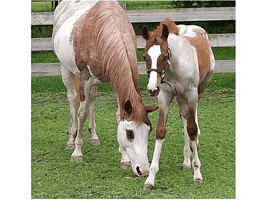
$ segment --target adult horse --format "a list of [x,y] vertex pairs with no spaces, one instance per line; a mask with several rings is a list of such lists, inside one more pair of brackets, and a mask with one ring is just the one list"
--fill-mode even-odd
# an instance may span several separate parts
[[183,121],[185,144],[183,153],[184,157],[183,167],[188,170],[191,166],[191,153],[193,153],[192,165],[194,170],[194,182],[202,182],[203,180],[200,170],[201,164],[198,155],[197,145],[200,132],[197,117],[197,103],[199,98],[203,91],[204,86],[209,82],[214,69],[215,63],[214,57],[212,52],[207,33],[201,27],[195,26],[177,25],[170,19],[166,19],[160,23],[154,31],[149,32],[145,26],[141,32],[146,41],[146,46],[143,55],[146,61],[147,69],[149,76],[149,82],[147,88],[152,95],[158,96],[159,112],[159,117],[156,132],[156,141],[154,154],[150,169],[149,176],[145,183],[145,188],[153,188],[155,176],[159,169],[158,165],[162,146],[166,133],[166,123],[170,104],[174,96],[180,107],[180,115]]
[[[62,65],[62,78],[67,90],[67,95],[70,106],[70,137],[68,143],[68,148],[75,148],[71,158],[74,161],[82,161],[83,157],[81,149],[83,143],[82,136],[82,131],[83,125],[88,115],[90,115],[89,129],[90,133],[90,142],[94,144],[98,142],[98,137],[95,130],[94,103],[98,83],[105,81],[112,82],[117,93],[121,121],[120,120],[117,132],[118,141],[120,146],[119,150],[122,154],[121,165],[126,166],[131,163],[132,170],[136,175],[141,176],[147,175],[149,171],[147,153],[148,135],[151,129],[151,124],[146,113],[153,111],[159,107],[153,106],[144,106],[142,102],[138,80],[138,71],[136,54],[137,50],[135,34],[132,26],[120,5],[115,1],[83,1],[67,0],[60,3],[55,12],[55,19],[53,37],[54,50]],[[78,130],[75,125],[77,98],[81,101],[77,115],[78,121]],[[79,77],[80,81],[78,93],[76,92],[75,81],[75,76]]]

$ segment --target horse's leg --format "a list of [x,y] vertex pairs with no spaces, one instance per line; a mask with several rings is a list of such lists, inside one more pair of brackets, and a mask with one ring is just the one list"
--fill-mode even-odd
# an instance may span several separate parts
[[69,131],[70,137],[68,142],[67,143],[67,147],[71,149],[73,149],[75,145],[74,141],[75,141],[76,136],[77,132],[75,121],[76,117],[76,112],[77,98],[77,94],[75,86],[75,75],[70,72],[67,70],[62,66],[61,65],[61,70],[62,78],[63,82],[67,89],[67,97],[69,102],[70,110],[70,126]]
[[95,145],[100,143],[99,140],[99,139],[96,133],[96,129],[95,116],[95,100],[97,92],[97,87],[99,86],[95,85],[97,86],[92,86],[91,91],[89,95],[91,99],[89,106],[89,114],[90,118],[89,120],[89,124],[90,140],[89,138],[90,144]]
[[92,77],[87,81],[85,81],[84,93],[85,95],[85,101],[83,101],[80,105],[77,116],[78,116],[78,128],[77,135],[75,141],[75,149],[72,155],[71,160],[74,161],[82,161],[83,159],[83,155],[81,150],[83,143],[83,136],[82,131],[84,122],[85,122],[87,117],[89,114],[89,108],[93,97],[90,96],[93,86],[95,86],[101,82],[97,79],[98,78]]
[[154,185],[155,176],[156,174],[159,170],[159,161],[161,152],[162,144],[163,144],[166,132],[166,127],[165,125],[167,120],[169,108],[171,102],[173,98],[173,94],[167,91],[161,90],[158,96],[159,112],[159,117],[156,129],[156,139],[155,148],[152,161],[149,172],[149,175],[144,185],[144,189],[151,189]]
[[183,123],[184,135],[184,141],[185,141],[183,153],[184,157],[183,168],[186,169],[190,169],[191,167],[191,152],[192,154],[190,147],[190,139],[188,135],[187,128],[187,119],[188,107],[186,101],[181,97],[177,96],[176,99],[179,105],[180,109],[180,115],[182,119]]
[[191,147],[193,154],[192,164],[194,171],[194,181],[195,183],[199,183],[203,182],[203,179],[200,171],[201,163],[198,157],[197,143],[198,133],[198,127],[196,121],[197,107],[198,97],[198,93],[197,88],[193,88],[187,92],[188,111],[187,120],[187,130],[189,137],[191,140]]

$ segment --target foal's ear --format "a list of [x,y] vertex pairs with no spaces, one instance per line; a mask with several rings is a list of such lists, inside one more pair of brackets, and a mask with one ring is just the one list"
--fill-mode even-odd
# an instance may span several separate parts
[[158,109],[160,107],[158,106],[145,106],[146,111],[147,113],[152,112]]
[[132,110],[132,106],[130,100],[127,100],[124,104],[124,110],[129,114],[131,114]]
[[169,30],[167,26],[168,25],[163,24],[163,26],[161,38],[166,41],[167,41],[168,36],[169,34]]
[[148,39],[150,35],[148,30],[146,26],[144,26],[144,28],[142,30],[142,35],[146,41]]

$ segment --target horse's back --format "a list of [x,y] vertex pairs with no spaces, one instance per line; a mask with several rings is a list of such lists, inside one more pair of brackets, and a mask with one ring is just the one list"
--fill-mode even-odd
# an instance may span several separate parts
[[[176,25],[179,31],[179,35],[173,34],[169,35],[169,39],[172,40],[168,42],[172,51],[177,53],[174,55],[177,59],[179,73],[185,74],[184,78],[189,78],[198,79],[199,83],[203,81],[207,75],[213,72],[214,68],[214,58],[210,43],[206,31],[202,28],[198,26],[192,25]],[[195,74],[198,74],[196,78]]]
[[61,64],[68,70],[75,74],[79,73],[74,60],[75,54],[73,47],[74,42],[74,38],[73,29],[76,22],[84,13],[92,8],[98,1],[94,0],[93,1],[83,0],[66,0],[61,2],[55,11],[54,16],[54,23],[52,39],[54,50]]

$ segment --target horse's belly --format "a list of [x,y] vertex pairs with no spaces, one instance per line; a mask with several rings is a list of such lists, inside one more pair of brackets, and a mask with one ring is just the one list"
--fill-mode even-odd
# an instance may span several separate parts
[[74,39],[72,33],[73,28],[75,23],[86,11],[91,9],[87,7],[77,12],[64,23],[61,27],[56,34],[54,38],[54,49],[57,56],[59,60],[63,67],[74,74],[79,75],[79,71],[76,65],[75,60]]

